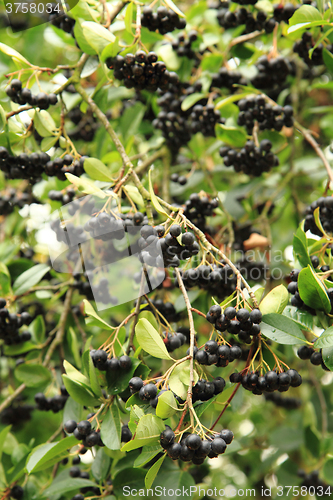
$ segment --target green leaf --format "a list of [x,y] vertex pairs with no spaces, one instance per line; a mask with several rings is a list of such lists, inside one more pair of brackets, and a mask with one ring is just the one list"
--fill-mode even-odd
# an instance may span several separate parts
[[73,420],[77,422],[78,422],[83,419],[82,418],[82,412],[83,408],[81,404],[74,400],[73,398],[69,397],[66,402],[65,405],[63,413],[63,424],[64,424],[69,420]]
[[97,452],[91,468],[91,471],[95,479],[99,482],[99,481],[103,481],[107,476],[111,465],[111,458],[104,452],[103,448],[100,448]]
[[333,346],[333,326],[332,326],[321,334],[320,336],[315,342],[313,346],[315,349],[320,348],[325,348]]
[[22,363],[15,368],[15,376],[20,382],[24,382],[28,387],[36,387],[40,385],[47,384],[51,379],[51,372],[45,367],[41,365],[35,364]]
[[31,332],[33,340],[40,344],[45,340],[45,325],[43,317],[44,316],[38,315],[32,322],[27,329]]
[[123,114],[120,119],[120,130],[122,134],[126,141],[127,141],[138,132],[139,127],[143,119],[146,108],[142,103],[138,102],[133,106],[128,107]]
[[67,391],[74,400],[84,405],[89,407],[98,405],[98,401],[92,393],[81,384],[72,380],[66,375],[62,375],[62,378]]
[[281,314],[288,303],[289,297],[288,291],[285,286],[281,284],[270,291],[267,296],[266,295],[260,304],[260,310],[263,314],[276,313]]
[[129,451],[143,446],[151,443],[158,440],[160,436],[161,432],[163,432],[165,428],[163,421],[156,416],[151,414],[148,414],[141,417],[139,423],[137,427],[135,439],[127,443],[122,447],[121,451]]
[[333,458],[328,458],[323,467],[323,473],[324,477],[328,484],[333,485]]
[[308,306],[315,309],[323,310],[328,314],[331,310],[331,304],[323,284],[319,279],[314,271],[310,265],[308,265],[307,268],[301,270],[298,277],[298,287],[300,296],[304,303]]
[[302,266],[303,267],[305,267],[311,264],[311,261],[308,252],[307,243],[307,239],[305,234],[301,227],[299,227],[296,232],[293,239],[293,249],[297,259]]
[[151,199],[151,201],[155,209],[159,214],[164,216],[169,217],[167,213],[162,207],[159,202],[154,192],[151,176],[151,173],[152,169],[150,169],[148,174],[149,184],[149,191]]
[[75,490],[79,490],[80,488],[91,487],[96,487],[96,483],[92,481],[87,479],[77,478],[73,478],[69,477],[69,478],[62,480],[58,482],[55,482],[44,491],[43,496],[46,497],[53,495],[61,496],[66,493]]
[[154,464],[148,471],[145,477],[145,486],[148,490],[152,485],[161,467],[163,462],[166,457],[165,453],[158,461],[154,463]]
[[73,380],[83,385],[88,389],[90,389],[90,384],[89,379],[66,360],[64,360],[63,364],[66,374]]
[[41,145],[41,149],[43,152],[47,152],[50,149],[57,143],[58,139],[58,137],[57,137],[51,136],[53,137],[46,137],[42,140]]
[[149,446],[144,446],[139,456],[135,459],[134,463],[134,467],[141,467],[143,466],[152,460],[158,453],[163,452],[163,450],[159,443],[155,445]]
[[151,324],[145,318],[141,318],[138,322],[135,328],[135,332],[137,340],[142,348],[148,353],[153,356],[157,358],[164,359],[172,359],[167,350],[164,343],[159,334]]
[[38,284],[43,277],[51,268],[45,264],[37,264],[20,275],[15,281],[13,285],[13,290],[16,295],[20,295],[24,293],[34,286]]
[[2,296],[6,296],[10,293],[11,289],[11,277],[8,269],[6,265],[2,262],[0,262],[0,287]]
[[74,33],[75,39],[79,46],[82,51],[89,55],[96,55],[96,50],[92,48],[88,42],[87,41],[83,32],[82,24],[84,20],[79,18],[75,24],[74,27]]
[[99,24],[91,21],[84,21],[81,25],[84,37],[85,37],[87,42],[96,52],[100,54],[106,46],[115,41],[115,37],[110,31]]
[[196,103],[202,99],[205,98],[205,95],[201,93],[195,93],[188,95],[183,101],[180,108],[184,111],[186,111],[189,109]]
[[98,159],[89,157],[84,160],[84,169],[91,179],[96,180],[108,182],[113,180],[109,169],[105,166],[103,162]]
[[7,435],[9,432],[11,428],[11,425],[10,425],[6,427],[0,432],[0,464],[1,462],[2,454],[3,450],[3,446],[5,442]]
[[0,132],[2,132],[3,131],[6,124],[6,115],[4,110],[2,106],[0,104]]
[[233,103],[249,96],[249,94],[254,92],[254,89],[250,89],[250,91],[242,93],[243,94],[235,94],[221,100],[216,104],[215,109],[218,110],[225,106],[227,106]]
[[41,445],[34,449],[29,456],[26,466],[26,468],[29,474],[42,470],[47,467],[48,462],[58,456],[64,453],[63,452],[77,444],[77,439],[73,436],[67,437],[58,442],[53,443],[49,443]]
[[102,390],[98,381],[98,378],[96,373],[96,369],[93,362],[92,358],[89,354],[89,377],[90,383],[92,390],[97,397],[101,397],[102,395]]
[[98,315],[91,304],[85,299],[83,300],[84,306],[84,311],[86,315],[93,319],[91,322],[90,318],[88,321],[86,318],[86,323],[94,326],[98,326],[105,329],[111,330],[115,329],[114,328],[101,318]]
[[289,24],[290,28],[288,29],[288,33],[292,33],[292,32],[296,31],[302,27],[306,28],[309,23],[316,22],[322,22],[323,20],[321,15],[318,9],[317,9],[311,5],[302,5],[297,9],[293,15],[289,20]]
[[325,48],[323,48],[323,52],[322,52],[325,65],[331,74],[332,72],[333,74],[333,54]]
[[307,342],[301,330],[297,324],[293,321],[285,316],[274,313],[264,315],[262,321],[260,325],[262,334],[267,337],[276,342],[280,344],[291,345],[297,345]]
[[243,128],[227,126],[223,124],[217,124],[215,127],[216,137],[223,142],[228,145],[234,147],[241,147],[246,143],[247,137],[245,130]]
[[318,436],[314,428],[311,428],[311,426],[307,426],[304,431],[305,443],[306,449],[309,450],[314,457],[319,458],[320,454],[320,441]]
[[164,419],[168,418],[174,414],[177,410],[178,409],[177,402],[172,392],[171,391],[167,391],[163,393],[158,397],[158,401],[156,409],[156,415],[161,418]]
[[101,427],[101,438],[106,447],[112,450],[119,450],[121,446],[121,425],[119,409],[114,403],[109,408],[103,420]]
[[65,173],[66,176],[69,182],[73,184],[78,187],[79,190],[86,194],[91,194],[103,199],[107,196],[107,194],[96,186],[95,185],[93,181],[86,178],[80,177],[80,178],[70,173]]
[[81,362],[79,346],[78,339],[75,330],[71,327],[70,327],[67,332],[67,341],[68,343],[76,365],[80,368],[81,368]]
[[284,315],[291,319],[301,327],[301,329],[305,329],[311,331],[313,330],[314,322],[314,318],[312,314],[306,311],[304,311],[300,310],[293,306],[287,305],[282,314]]
[[120,38],[116,37],[113,43],[108,44],[103,50],[100,56],[100,60],[103,62],[104,62],[110,57],[115,57],[118,53],[120,49],[119,43],[119,39]]
[[320,207],[318,207],[314,210],[313,214],[315,221],[316,225],[324,235],[328,235],[327,234],[322,225],[320,217]]
[[323,361],[326,367],[330,369],[330,371],[333,371],[333,346],[331,347],[327,347],[322,349],[322,353]]
[[0,51],[7,55],[13,59],[13,61],[26,64],[26,65],[31,66],[31,65],[28,60],[24,58],[21,54],[11,47],[8,46],[3,43],[0,43]]
[[133,2],[130,2],[127,6],[124,19],[126,31],[131,34],[133,35],[132,25],[133,19],[133,9],[134,5]]
[[35,110],[34,119],[33,117],[34,126],[38,133],[43,137],[47,137],[56,135],[57,131],[56,130],[56,125],[52,117],[47,111],[43,110],[39,111]]

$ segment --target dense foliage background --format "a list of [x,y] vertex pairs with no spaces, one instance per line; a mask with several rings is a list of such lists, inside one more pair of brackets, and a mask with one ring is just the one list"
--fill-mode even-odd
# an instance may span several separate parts
[[[1,12],[0,85],[0,224],[0,498],[49,499],[126,498],[125,485],[138,490],[161,485],[169,498],[177,497],[176,488],[192,488],[189,496],[195,499],[252,496],[257,498],[330,497],[333,483],[332,431],[333,336],[332,323],[332,174],[330,145],[333,132],[333,45],[332,7],[323,1],[275,5],[268,0],[253,2],[153,2],[151,9],[139,2],[80,1],[60,18],[53,3],[52,12],[35,17],[31,3],[26,4],[31,15],[20,12],[8,22],[4,5]],[[183,444],[182,460],[171,460],[159,440],[166,424],[172,428],[177,443],[189,431],[208,441],[223,429],[231,429],[235,438],[217,458],[201,458]],[[140,249],[159,270],[157,286],[135,302],[145,281],[137,272],[131,285],[121,277],[129,265],[121,253],[141,229]],[[301,387],[289,378],[270,387],[257,379],[270,371],[282,373],[291,367],[303,376]],[[128,385],[133,376],[157,385],[160,396],[140,397]],[[63,425],[70,420],[81,422],[88,418],[96,432],[79,440]],[[233,359],[211,343],[211,358],[202,352],[208,339],[217,340],[220,346],[239,346]],[[50,259],[49,248],[62,251],[68,233],[72,248],[56,264]],[[47,230],[42,226],[58,209],[67,223],[67,234],[56,220]],[[228,306],[241,310],[233,324],[223,314]],[[259,308],[263,316],[250,325],[247,311]],[[118,260],[117,273],[108,275],[107,265]],[[99,348],[105,349],[113,361],[106,365]],[[89,285],[89,268],[101,268]],[[107,229],[121,231],[118,240],[108,236]],[[210,381],[222,377],[220,390]],[[198,378],[209,381],[198,389]],[[84,270],[78,259],[84,253]],[[158,225],[158,233],[146,228]]]

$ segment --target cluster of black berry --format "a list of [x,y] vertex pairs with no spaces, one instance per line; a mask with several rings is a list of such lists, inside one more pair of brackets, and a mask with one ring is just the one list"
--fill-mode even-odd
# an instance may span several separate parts
[[289,104],[283,107],[278,105],[273,106],[267,102],[264,97],[260,95],[261,96],[249,97],[240,100],[237,104],[240,111],[237,122],[241,126],[245,126],[249,134],[252,133],[255,123],[258,122],[260,130],[272,130],[281,131],[284,126],[289,127],[293,126],[293,109]]
[[236,345],[230,347],[224,344],[219,345],[216,341],[212,340],[208,340],[204,345],[204,349],[200,350],[195,346],[195,359],[199,364],[204,365],[215,365],[218,367],[224,367],[236,359],[241,359],[242,351],[240,347]]
[[[294,5],[291,3],[286,3],[284,4],[281,3],[273,5],[274,9],[273,14],[274,19],[279,23],[283,22],[287,23],[292,16],[298,8],[298,6]],[[303,3],[308,3],[304,1]]]
[[244,388],[256,395],[261,395],[265,392],[271,393],[277,390],[280,392],[286,392],[291,387],[297,387],[301,385],[302,381],[301,375],[295,369],[290,369],[284,372],[278,373],[275,371],[269,371],[265,373],[265,376],[255,372],[250,372],[243,374],[242,372],[230,374],[230,381],[233,383],[241,383]]
[[284,408],[288,410],[292,410],[297,409],[301,406],[302,402],[301,400],[296,398],[290,397],[284,397],[280,394],[276,393],[264,393],[265,399],[266,401],[270,401],[274,403],[276,406]]
[[24,404],[17,404],[16,399],[13,404],[3,410],[0,417],[0,422],[5,425],[13,425],[11,426],[21,425],[25,422],[31,420],[31,412],[36,408],[32,405]]
[[107,58],[106,63],[107,67],[114,70],[114,77],[119,80],[123,80],[125,88],[134,88],[138,90],[146,90],[154,92],[159,88],[162,90],[167,90],[170,83],[177,84],[179,79],[177,73],[168,71],[164,62],[157,61],[158,57],[154,51],[147,54],[143,51],[139,51],[135,54],[127,53],[124,57],[119,55],[113,58]]
[[38,107],[44,110],[48,109],[50,105],[55,105],[58,101],[56,94],[47,94],[42,92],[34,96],[29,88],[22,88],[22,84],[20,80],[14,79],[6,90],[8,97],[14,102],[21,105],[29,104],[29,105]]
[[304,228],[305,231],[309,230],[313,233],[321,237],[323,235],[320,229],[317,227],[314,216],[314,212],[319,206],[319,211],[320,221],[322,226],[325,231],[330,233],[333,232],[333,196],[328,196],[326,197],[322,197],[312,203],[306,209],[306,214]]
[[195,52],[192,48],[192,44],[196,41],[198,36],[196,30],[191,30],[187,35],[187,40],[184,34],[179,34],[177,39],[172,42],[172,47],[179,57],[186,57],[189,59],[194,59],[196,56]]
[[[246,343],[251,343],[251,336],[257,336],[260,332],[260,327],[259,325],[262,319],[262,312],[258,309],[254,309],[250,312],[244,308],[238,309],[238,311],[233,307],[227,307],[223,314],[220,305],[213,305],[209,310],[205,318],[211,323],[214,324],[216,329],[222,332],[227,331],[232,334],[238,334],[239,340]],[[222,346],[225,348],[228,346]]]
[[176,29],[184,29],[186,26],[186,21],[184,18],[180,18],[174,11],[163,6],[158,6],[156,13],[149,6],[145,6],[142,12],[141,19],[141,25],[147,28],[151,31],[156,31],[157,29],[159,33],[163,35]]
[[[87,493],[91,491],[94,497],[95,495],[100,496],[101,492],[99,487],[87,486],[89,487],[84,487],[80,489],[81,494],[80,492],[72,497],[71,500],[84,500],[84,498],[83,494]],[[71,466],[73,467],[70,467],[69,472],[70,477],[75,478],[89,479],[89,473],[84,471],[81,471],[79,467],[75,466]],[[75,457],[78,458],[80,457]],[[74,464],[74,459],[73,462]]]
[[14,211],[16,207],[21,208],[28,204],[29,205],[33,203],[41,203],[29,192],[19,192],[12,188],[0,194],[0,215],[9,215]]
[[215,137],[215,125],[220,123],[221,124],[225,124],[225,119],[221,117],[221,116],[218,110],[215,110],[214,104],[208,104],[204,106],[200,104],[196,104],[193,108],[190,117],[190,123],[192,135],[200,131],[205,137]]
[[170,178],[171,181],[179,184],[180,185],[185,185],[187,182],[187,177],[184,175],[180,175],[177,173],[173,173]]
[[118,358],[114,357],[108,358],[107,352],[101,349],[96,350],[91,350],[90,353],[93,363],[96,368],[101,371],[116,371],[121,370],[126,371],[130,370],[132,365],[132,361],[130,357],[126,355],[123,355]]
[[41,177],[45,170],[45,165],[51,160],[48,154],[43,152],[37,153],[33,153],[29,155],[25,153],[20,153],[19,155],[15,156],[10,155],[6,147],[0,146],[0,169],[7,175],[5,176],[11,179],[29,179],[30,182],[37,182]]
[[201,196],[199,193],[192,193],[189,198],[185,203],[184,215],[192,222],[201,230],[205,232],[206,226],[206,217],[212,216],[214,211],[218,206],[218,200],[214,199],[210,200],[206,195]]
[[[152,307],[147,302],[147,305],[140,310],[148,310],[153,312],[155,307],[158,311],[169,323],[178,321],[180,318],[179,313],[177,313],[175,307],[173,306],[175,305],[170,302],[165,302],[164,303],[162,299],[155,299],[157,300],[152,300],[150,301],[153,307]],[[142,299],[142,304],[144,304],[146,300],[147,299]],[[163,322],[163,320],[161,317],[161,321]],[[133,304],[136,305],[136,302]]]
[[45,173],[49,176],[56,176],[60,180],[66,180],[66,173],[74,174],[75,176],[80,177],[84,172],[83,164],[84,164],[85,157],[81,157],[80,160],[76,160],[69,154],[67,154],[63,157],[48,161],[45,166]]
[[227,8],[223,8],[218,10],[217,17],[220,26],[226,29],[234,28],[241,25],[245,25],[244,33],[250,33],[257,30],[260,31],[265,29],[266,33],[272,33],[276,24],[274,19],[267,20],[267,14],[263,11],[258,10],[256,17],[250,12],[245,8],[241,8],[234,12],[231,11]]
[[24,331],[20,333],[19,332],[20,327],[24,325],[28,325],[31,323],[32,319],[28,312],[22,312],[21,314],[11,313],[9,311],[6,307],[6,301],[4,298],[0,298],[0,339],[3,339],[6,345],[11,345],[16,344],[27,341],[31,339],[31,335],[29,331]]
[[[95,239],[100,239],[104,241],[115,240],[121,240],[124,236],[124,232],[130,232],[133,236],[139,234],[139,228],[147,226],[148,219],[141,212],[124,214],[117,214],[117,219],[114,214],[110,214],[106,212],[102,212],[95,216],[94,216],[84,224],[84,230],[90,233],[90,236]],[[134,248],[134,244],[131,244],[132,253],[135,253]]]
[[48,21],[54,26],[62,30],[67,33],[70,33],[74,38],[74,32],[75,20],[67,15],[66,13],[61,13],[57,10],[55,9],[59,9],[59,4],[53,4],[53,9],[49,16],[49,17]]
[[[164,259],[164,267],[179,267],[181,260],[185,260],[199,253],[200,247],[195,238],[195,234],[188,232],[188,231],[182,234],[181,226],[174,224],[169,228],[169,232],[164,236],[164,230],[163,226],[157,226],[155,229],[160,237],[158,241],[159,248],[161,248]],[[181,235],[181,242],[180,244],[177,238]]]
[[243,258],[239,259],[236,263],[237,267],[243,276],[248,281],[260,282],[266,278],[269,268],[263,261],[258,261],[252,260],[252,258],[244,254]]
[[280,56],[273,59],[269,59],[266,55],[262,55],[257,61],[255,65],[259,73],[251,80],[253,86],[258,89],[269,89],[270,91],[275,87],[281,87],[285,83],[286,79],[289,75],[294,75],[294,66],[284,57]]
[[70,188],[65,191],[59,191],[53,190],[49,191],[48,196],[50,200],[57,201],[61,202],[62,205],[65,205],[71,202],[74,198],[76,193],[74,189]]
[[248,175],[259,176],[264,172],[268,172],[273,167],[279,165],[279,158],[271,151],[272,143],[267,139],[262,139],[258,148],[253,141],[247,141],[244,147],[239,151],[236,150],[227,146],[220,147],[219,153],[223,160],[225,166],[229,167],[233,166],[236,172],[243,172]]
[[299,348],[297,352],[298,357],[303,360],[310,360],[311,364],[318,366],[320,365],[325,371],[330,371],[326,366],[323,360],[322,353],[322,349],[318,350],[320,351],[315,351],[311,346],[305,345]]
[[[324,64],[323,57],[323,45],[321,42],[313,51],[310,59],[309,51],[313,48],[315,44],[312,39],[312,34],[309,32],[303,32],[301,40],[296,41],[293,47],[293,51],[299,55],[308,66],[316,66]],[[325,47],[329,52],[333,53],[333,45],[331,43]]]
[[61,388],[61,394],[48,398],[42,392],[35,394],[34,398],[37,405],[37,409],[41,411],[52,411],[53,413],[57,413],[63,409],[67,400],[69,396],[68,392],[63,385]]
[[164,342],[168,352],[172,352],[177,349],[183,345],[187,342],[187,338],[184,334],[180,332],[176,332],[172,335],[170,332],[166,334]]
[[92,290],[88,277],[88,273],[78,273],[74,275],[75,280],[72,286],[78,290],[80,294],[85,296],[90,301],[95,300],[96,302],[100,302],[104,304],[117,304],[117,299],[111,296],[109,290],[109,283],[107,278],[101,278],[99,283],[94,284]]
[[232,92],[232,93],[238,89],[233,85],[238,84],[243,85],[247,85],[247,81],[242,75],[239,71],[231,71],[224,67],[221,67],[218,72],[212,75],[212,81],[210,89],[211,90],[214,88],[226,88]]
[[215,264],[211,266],[205,265],[201,265],[196,268],[189,269],[182,272],[182,277],[184,284],[187,289],[197,286],[208,291],[211,294],[220,298],[230,295],[235,290],[237,279],[231,267],[223,262],[222,261],[220,266]]
[[[319,470],[314,470],[308,473],[301,469],[297,471],[297,475],[303,480],[300,486],[305,487],[311,492],[311,496],[317,496],[323,498],[331,498],[331,490],[330,486],[319,478]],[[312,492],[314,487],[315,491],[313,494]]]
[[85,448],[90,448],[94,446],[98,446],[102,447],[104,444],[101,439],[100,433],[92,429],[92,426],[89,420],[94,414],[89,414],[86,420],[80,421],[78,424],[76,421],[72,420],[67,421],[64,425],[64,429],[67,433],[72,434],[72,433],[77,440],[81,441]]
[[77,126],[75,128],[68,130],[68,135],[73,141],[82,140],[85,142],[89,142],[93,141],[98,125],[97,121],[95,117],[89,109],[83,114],[79,107],[75,107],[67,113],[67,117]]
[[216,377],[210,382],[204,379],[199,379],[193,388],[193,392],[192,399],[193,402],[200,401],[207,401],[213,397],[223,392],[225,385],[225,380],[221,377]]
[[212,438],[201,440],[200,436],[194,434],[184,433],[180,441],[175,443],[175,434],[170,427],[167,426],[160,436],[160,445],[166,450],[169,457],[174,460],[180,460],[186,462],[192,461],[193,464],[198,465],[202,464],[206,457],[215,458],[226,451],[227,447],[232,441],[234,436],[231,430],[224,429]]

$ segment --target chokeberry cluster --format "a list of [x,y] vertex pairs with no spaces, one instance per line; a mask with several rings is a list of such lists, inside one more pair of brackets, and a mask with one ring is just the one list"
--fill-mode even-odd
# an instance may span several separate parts
[[111,296],[109,290],[109,283],[107,278],[101,278],[99,282],[93,285],[93,288],[92,288],[88,278],[88,273],[79,273],[74,275],[75,280],[72,286],[78,290],[80,294],[86,296],[89,301],[94,300],[103,304],[117,304],[117,299]]
[[66,173],[74,174],[75,176],[80,177],[84,172],[83,164],[84,164],[85,157],[81,157],[80,160],[74,160],[73,156],[67,153],[64,157],[60,158],[56,158],[47,162],[45,166],[45,173],[49,176],[56,176],[60,180],[66,180]]
[[157,31],[163,35],[176,29],[184,29],[186,26],[186,21],[184,18],[180,18],[174,11],[163,6],[158,6],[156,14],[151,7],[145,6],[142,12],[141,19],[141,25],[147,28],[151,31]]
[[219,153],[223,160],[225,166],[229,167],[233,166],[236,172],[243,172],[248,175],[252,175],[257,177],[268,171],[273,167],[279,165],[279,158],[271,151],[272,143],[267,139],[263,139],[257,147],[253,141],[247,141],[244,147],[238,151],[227,146],[221,146]]
[[185,203],[184,215],[192,222],[202,231],[205,232],[206,230],[206,217],[212,216],[214,211],[218,206],[218,202],[217,198],[210,200],[207,196],[196,193],[192,193],[189,198]]
[[[316,66],[324,64],[323,57],[323,50],[324,46],[321,42],[315,49],[314,46],[315,44],[312,38],[312,34],[306,31],[302,35],[301,40],[296,41],[293,47],[293,51],[298,54],[309,67]],[[331,43],[325,47],[329,52],[333,53],[333,45]],[[310,59],[309,51],[314,48]]]
[[[199,253],[200,247],[196,240],[195,235],[188,231],[183,233],[180,225],[174,224],[169,228],[169,232],[164,236],[162,233],[163,226],[157,226],[157,230],[162,237],[158,240],[159,247],[162,251],[164,259],[164,267],[179,267],[180,261],[185,260]],[[181,242],[178,241],[177,237],[180,237]]]
[[62,205],[65,205],[73,201],[74,198],[76,193],[74,189],[70,188],[63,191],[59,191],[53,190],[49,191],[48,196],[50,200],[57,201],[61,202]]
[[319,211],[320,221],[322,226],[325,231],[330,233],[333,232],[333,196],[325,196],[327,197],[322,197],[312,203],[306,209],[306,214],[304,226],[304,231],[310,230],[312,233],[317,235],[321,237],[323,234],[316,224],[314,216],[314,212],[319,206]]
[[234,373],[230,375],[230,381],[233,383],[242,383],[243,388],[251,392],[256,395],[261,395],[265,392],[271,393],[275,391],[286,392],[291,387],[297,387],[301,385],[302,381],[301,375],[295,369],[289,369],[286,371],[278,373],[274,370],[266,372],[264,375],[256,372],[238,373]]
[[187,289],[197,286],[220,298],[230,295],[235,289],[237,279],[231,267],[222,261],[220,265],[214,264],[211,266],[205,265],[201,265],[196,268],[188,269],[182,272],[182,277],[184,284]]
[[9,311],[6,307],[6,301],[4,298],[0,298],[0,339],[4,340],[5,345],[9,345],[18,344],[27,341],[31,339],[31,333],[28,331],[18,332],[22,325],[28,325],[31,323],[32,319],[28,312],[22,312],[21,314],[11,313]]
[[50,156],[46,153],[42,152],[38,153],[33,153],[29,155],[25,153],[20,153],[18,156],[10,155],[6,147],[0,146],[0,168],[5,174],[8,179],[28,179],[30,183],[34,183],[41,179],[42,174],[44,173],[46,164],[50,161]]
[[57,413],[63,409],[67,400],[69,396],[68,392],[63,385],[61,388],[61,394],[53,396],[48,398],[41,392],[35,394],[34,398],[37,405],[37,409],[41,411],[52,411],[53,413]]
[[176,40],[172,41],[172,47],[179,57],[186,57],[189,59],[194,59],[196,56],[195,52],[192,47],[192,44],[197,40],[198,36],[196,30],[191,30],[187,35],[187,40],[184,34],[179,34]]
[[101,439],[100,432],[93,430],[92,426],[89,420],[94,414],[87,415],[87,420],[83,420],[77,423],[76,421],[72,420],[65,422],[64,426],[64,430],[69,434],[73,434],[78,441],[82,441],[83,446],[86,448],[90,448],[94,446],[99,446],[103,448],[104,444]]
[[233,93],[237,90],[237,87],[234,87],[235,84],[243,85],[247,85],[247,81],[239,71],[235,71],[229,70],[225,67],[221,67],[217,73],[212,74],[212,82],[209,90],[216,88],[222,89],[220,88],[226,88]]
[[25,404],[20,404],[16,399],[13,404],[9,406],[3,410],[0,417],[0,421],[3,425],[22,426],[23,423],[31,419],[31,412],[35,409],[35,405]]
[[301,406],[302,402],[301,400],[296,398],[290,397],[284,397],[280,394],[276,393],[264,393],[265,399],[266,401],[270,401],[276,405],[276,406],[284,408],[288,410],[293,410],[297,409]]
[[[302,482],[301,487],[306,487],[309,491],[313,491],[313,487],[315,490],[315,495],[324,498],[331,498],[331,489],[328,484],[319,478],[319,470],[314,470],[308,473],[301,469],[297,470],[297,475],[302,478]],[[312,487],[312,490],[309,489]]]
[[74,32],[75,20],[65,13],[61,13],[56,10],[57,5],[59,4],[53,4],[53,11],[50,13],[48,21],[54,26],[62,30],[67,33],[71,34],[74,38]]
[[280,56],[273,59],[269,59],[266,55],[262,55],[256,62],[256,66],[258,73],[251,81],[253,86],[258,89],[267,89],[271,91],[276,87],[281,87],[285,82],[288,76],[295,74],[295,69],[289,60],[284,57]]
[[320,365],[325,371],[331,371],[326,366],[323,360],[322,352],[322,348],[318,351],[317,351],[310,346],[306,345],[304,345],[299,348],[297,352],[298,357],[303,360],[310,360],[311,364],[318,366]]
[[154,92],[159,88],[163,90],[167,90],[170,83],[174,84],[178,84],[178,75],[174,72],[168,71],[164,62],[158,61],[158,56],[154,51],[147,54],[143,51],[138,51],[135,55],[130,53],[124,56],[118,55],[113,58],[107,58],[106,63],[107,67],[114,70],[114,77],[119,80],[123,80],[125,88],[134,88],[138,90],[147,90]]
[[55,105],[59,101],[55,93],[47,94],[43,92],[38,93],[37,95],[33,95],[29,88],[22,88],[22,84],[20,80],[14,79],[6,90],[8,97],[14,102],[21,105],[29,104],[29,105],[37,107],[43,110],[48,109],[50,105]]
[[196,104],[193,108],[190,116],[191,128],[191,132],[194,134],[200,132],[206,137],[215,137],[215,125],[220,123],[221,124],[225,124],[225,119],[221,117],[221,116],[218,110],[215,110],[214,104],[208,104],[204,106],[200,104]]
[[130,357],[126,355],[123,355],[118,358],[114,357],[108,358],[107,352],[101,349],[96,350],[91,350],[90,353],[93,363],[96,368],[101,371],[113,372],[121,370],[126,371],[130,370],[132,366],[132,361]]
[[204,379],[199,379],[193,388],[193,392],[192,399],[193,402],[200,401],[207,401],[213,397],[223,392],[226,384],[224,379],[221,377],[216,377],[210,382]]
[[222,308],[218,305],[213,305],[209,310],[205,318],[211,323],[214,324],[216,329],[222,332],[227,331],[232,334],[236,335],[237,333],[240,341],[246,343],[251,343],[251,336],[257,336],[260,332],[260,327],[259,325],[262,319],[262,312],[258,309],[253,309],[251,312],[244,308],[238,309],[238,311],[233,307],[227,307],[222,314]]
[[170,177],[170,179],[171,181],[179,184],[180,185],[185,185],[187,182],[187,177],[184,175],[180,175],[177,173],[173,173]]
[[216,433],[213,437],[209,436],[208,438],[203,440],[196,434],[184,433],[179,442],[175,441],[176,436],[170,427],[167,426],[160,436],[160,444],[166,451],[169,457],[174,460],[180,460],[186,462],[192,461],[193,464],[198,465],[202,464],[206,457],[211,458],[215,458],[226,451],[227,447],[232,441],[234,436],[231,430],[223,429],[220,433]]
[[274,19],[267,19],[267,16],[265,12],[260,10],[256,13],[256,18],[253,13],[249,11],[245,8],[240,8],[234,12],[229,10],[229,2],[224,2],[227,3],[227,7],[224,7],[218,10],[217,17],[220,26],[226,29],[234,28],[241,25],[245,25],[244,33],[250,33],[257,30],[260,31],[264,29],[267,33],[272,33],[274,29],[276,22]]
[[[84,498],[83,494],[87,493],[91,491],[94,496],[96,496],[94,495],[100,496],[101,492],[99,487],[97,486],[90,486],[86,487],[80,488],[80,493],[77,494],[72,497],[71,500],[84,500]],[[89,473],[85,471],[81,471],[81,470],[77,465],[73,465],[69,470],[69,476],[73,478],[76,478],[89,479]],[[73,459],[73,464],[74,464],[74,460]]]
[[[153,312],[154,308],[156,308],[158,312],[162,315],[161,320],[163,324],[163,317],[169,322],[175,322],[180,319],[180,315],[176,311],[174,305],[170,302],[165,302],[161,299],[150,300],[152,307],[148,302],[146,306],[142,307],[142,310],[148,310]],[[146,299],[142,299],[142,304],[145,304]],[[133,304],[136,305],[136,302]]]
[[204,365],[215,365],[218,367],[224,367],[236,359],[240,359],[242,354],[241,348],[237,345],[229,346],[225,344],[220,344],[213,340],[209,340],[204,344],[204,349],[200,350],[196,348],[195,351],[195,359],[199,364]]
[[172,352],[183,345],[187,342],[187,338],[184,334],[180,332],[176,332],[172,335],[170,332],[166,334],[164,342],[168,352]]
[[8,190],[0,193],[0,215],[9,215],[14,211],[16,207],[22,208],[26,205],[29,205],[33,203],[41,203],[29,192],[20,192],[12,188]]
[[253,97],[251,96],[240,100],[237,105],[240,111],[237,122],[241,126],[245,126],[249,134],[252,133],[255,123],[258,122],[260,130],[272,130],[281,131],[284,126],[289,127],[293,127],[293,109],[289,104],[283,107],[278,105],[273,106],[264,99],[262,95]]
[[67,117],[70,121],[77,126],[68,130],[68,135],[72,140],[76,141],[81,140],[85,142],[90,142],[94,139],[96,131],[98,128],[98,124],[96,119],[89,109],[83,114],[79,107],[75,107],[68,112]]
[[[316,314],[315,309],[305,304],[301,298],[299,293],[298,284],[298,279],[300,270],[294,268],[290,273],[290,277],[291,281],[288,285],[288,291],[292,296],[290,301],[291,305],[299,309],[303,309],[309,312],[314,315]],[[311,257],[311,262],[314,268],[317,268],[319,265],[319,258],[315,255]],[[326,291],[331,302],[333,309],[333,288],[331,288]],[[323,265],[320,269],[321,272],[326,272],[330,270],[329,266]],[[333,278],[329,277],[328,279],[330,280]]]

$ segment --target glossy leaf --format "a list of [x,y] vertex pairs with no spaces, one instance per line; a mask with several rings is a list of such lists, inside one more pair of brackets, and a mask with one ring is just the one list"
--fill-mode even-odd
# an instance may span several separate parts
[[47,368],[43,366],[38,364],[34,364],[22,363],[16,367],[15,371],[15,375],[18,380],[25,383],[27,387],[35,387],[46,384],[51,381],[51,372]]
[[298,280],[298,287],[300,296],[306,305],[315,309],[323,310],[327,313],[329,313],[331,309],[331,304],[327,294],[324,286],[317,276],[310,265],[299,273]]
[[109,170],[104,164],[103,162],[98,159],[89,157],[84,160],[84,169],[91,179],[108,182],[113,180]]
[[285,316],[274,313],[264,315],[262,321],[260,325],[262,334],[267,337],[276,342],[280,344],[284,344],[297,345],[302,344],[307,342],[301,330],[297,324],[293,321]]
[[37,264],[20,275],[15,281],[13,285],[13,290],[16,295],[20,295],[24,293],[34,286],[38,284],[43,277],[50,269],[50,267],[44,264]]
[[172,359],[167,350],[164,343],[159,334],[151,324],[145,318],[141,318],[138,322],[135,329],[136,338],[142,348],[148,353],[153,356],[157,358],[164,359]]
[[119,450],[121,445],[121,440],[120,442],[121,434],[121,426],[120,415],[118,406],[113,404],[109,408],[106,414],[103,419],[101,427],[101,438],[106,447],[112,450]]
[[30,455],[26,464],[26,468],[29,474],[42,470],[47,463],[52,459],[58,456],[68,449],[69,449],[78,443],[77,439],[73,436],[67,437],[57,442],[44,444],[34,449]]
[[152,485],[162,465],[165,458],[166,458],[166,454],[164,454],[160,459],[156,461],[152,467],[150,468],[145,477],[145,486],[148,490]]
[[281,314],[288,303],[289,299],[289,295],[287,290],[285,286],[281,284],[281,285],[273,288],[263,299],[260,304],[260,309],[263,314],[276,313]]
[[174,414],[177,410],[177,402],[172,392],[173,391],[167,391],[163,393],[158,397],[158,401],[156,409],[156,415],[161,418],[164,419],[168,418]]

